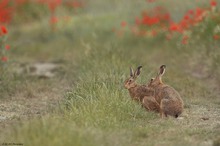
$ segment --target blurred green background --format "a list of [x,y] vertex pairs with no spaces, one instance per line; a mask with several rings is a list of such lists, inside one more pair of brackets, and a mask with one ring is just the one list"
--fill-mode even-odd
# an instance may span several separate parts
[[[7,39],[5,43],[10,45],[10,49],[7,53],[9,60],[4,64],[0,79],[0,125],[0,143],[21,143],[28,146],[69,145],[80,146],[105,145],[114,146],[154,145],[158,146],[177,145],[220,145],[220,100],[219,96],[220,76],[220,39],[213,39],[213,35],[220,35],[220,21],[219,0],[214,1],[218,3],[214,12],[210,8],[210,1],[204,0],[187,0],[183,1],[171,0],[156,0],[152,2],[144,0],[133,1],[119,0],[88,0],[80,1],[82,6],[71,7],[61,4],[52,12],[46,4],[36,4],[36,1],[30,1],[19,6],[11,21],[7,26],[8,30]],[[147,112],[139,105],[131,100],[128,92],[123,86],[124,81],[129,77],[129,66],[135,68],[139,65],[144,65],[140,78],[136,81],[140,84],[145,84],[156,75],[158,69],[161,64],[167,64],[167,69],[164,78],[164,82],[172,86],[179,92],[185,103],[185,108],[182,120],[171,118],[161,119],[157,113]],[[135,17],[141,17],[144,11],[148,11],[162,5],[170,14],[173,21],[179,22],[190,9],[203,8],[207,11],[207,19],[185,32],[190,36],[188,44],[181,44],[182,34],[175,34],[172,40],[167,40],[163,33],[154,37],[142,36],[136,36],[131,33],[131,27],[135,25]],[[126,27],[122,26],[121,22],[126,22]],[[120,31],[124,35],[116,35]]]

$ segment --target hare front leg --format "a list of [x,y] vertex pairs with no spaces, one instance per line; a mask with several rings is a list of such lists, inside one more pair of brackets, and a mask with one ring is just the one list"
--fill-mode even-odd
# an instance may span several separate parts
[[166,116],[165,115],[162,109],[160,109],[160,116],[162,119]]
[[166,115],[163,108],[163,102],[161,100],[160,105],[160,116],[163,120],[164,117],[167,117],[167,113]]

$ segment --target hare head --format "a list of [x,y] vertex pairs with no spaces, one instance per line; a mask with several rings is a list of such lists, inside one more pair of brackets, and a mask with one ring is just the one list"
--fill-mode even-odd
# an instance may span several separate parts
[[157,75],[156,78],[151,78],[150,82],[148,84],[149,87],[154,87],[160,84],[163,84],[162,79],[163,74],[164,76],[166,65],[161,65],[160,67]]
[[135,81],[136,81],[137,78],[140,74],[142,67],[143,66],[140,66],[136,69],[135,73],[131,67],[130,68],[130,77],[129,78],[125,80],[124,85],[125,88],[128,89],[135,87],[137,85]]

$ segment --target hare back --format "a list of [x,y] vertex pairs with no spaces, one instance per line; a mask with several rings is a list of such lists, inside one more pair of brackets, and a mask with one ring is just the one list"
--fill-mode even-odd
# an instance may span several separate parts
[[130,97],[131,95],[132,99],[139,101],[142,101],[144,97],[145,96],[149,96],[153,94],[154,90],[153,90],[149,88],[148,89],[146,85],[139,85],[135,87],[130,89],[129,88]]
[[167,85],[168,86],[164,88],[164,90],[165,94],[169,95],[166,97],[168,97],[178,105],[182,106],[183,108],[183,101],[179,93],[172,87]]
[[163,85],[155,89],[155,94],[157,98],[157,101],[160,101],[164,98],[175,101],[180,102],[182,102],[182,99],[180,95],[173,87],[167,85]]

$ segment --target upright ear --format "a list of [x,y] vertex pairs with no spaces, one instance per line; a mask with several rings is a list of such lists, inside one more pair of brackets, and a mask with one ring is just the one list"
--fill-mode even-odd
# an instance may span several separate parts
[[138,77],[140,75],[142,68],[142,66],[138,66],[138,67],[135,72],[134,75],[136,77]]
[[130,69],[130,76],[133,77],[134,76],[134,72],[131,66]]
[[166,65],[161,65],[159,69],[158,76],[161,77],[164,75],[165,71]]
[[151,78],[150,83],[151,84],[154,80],[156,78]]
[[152,84],[155,79],[156,78],[151,78],[148,84],[147,83],[148,86],[152,85]]

